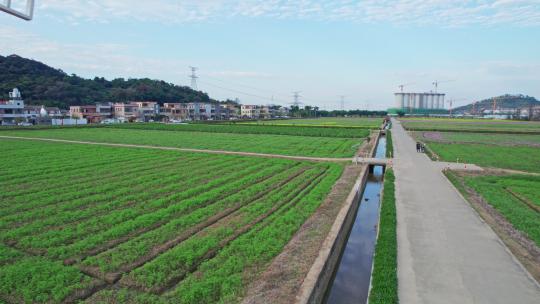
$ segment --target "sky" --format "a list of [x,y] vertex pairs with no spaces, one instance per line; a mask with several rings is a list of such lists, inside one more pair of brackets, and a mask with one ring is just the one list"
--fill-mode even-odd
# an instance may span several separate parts
[[[328,110],[341,108],[340,96],[344,96],[344,109],[385,109],[394,105],[394,93],[399,91],[398,85],[405,83],[404,92],[426,92],[434,89],[433,82],[439,80],[438,91],[447,94],[447,99],[455,99],[454,106],[502,94],[523,94],[540,98],[540,0],[463,1],[459,0],[371,0],[367,1],[267,0],[139,0],[36,0],[34,19],[28,22],[6,14],[0,14],[0,55],[18,54],[83,77],[128,78],[148,77],[187,86],[191,84],[189,66],[197,66],[197,88],[219,100],[238,98],[242,104],[287,104],[293,102],[293,92],[300,91],[300,101]],[[27,0],[11,0],[16,6]]]

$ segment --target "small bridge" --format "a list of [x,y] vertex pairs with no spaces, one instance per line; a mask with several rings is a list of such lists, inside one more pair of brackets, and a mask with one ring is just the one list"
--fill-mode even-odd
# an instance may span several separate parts
[[392,162],[391,163],[391,159],[381,158],[372,158],[360,157],[356,157],[352,159],[353,164],[354,163],[361,163],[370,165],[374,166],[375,165],[386,166],[390,166]]

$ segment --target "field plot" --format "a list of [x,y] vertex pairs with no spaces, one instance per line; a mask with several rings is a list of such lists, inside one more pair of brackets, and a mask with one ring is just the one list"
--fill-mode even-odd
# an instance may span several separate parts
[[278,125],[261,125],[254,124],[250,125],[236,124],[173,124],[145,123],[135,124],[120,124],[108,125],[109,128],[136,129],[157,130],[180,131],[206,132],[217,133],[255,134],[266,134],[279,135],[302,136],[325,137],[350,138],[366,138],[369,134],[369,129],[324,127],[312,126],[306,126],[302,127],[298,126]]
[[370,128],[379,128],[383,122],[383,118],[377,118],[353,117],[349,118],[333,117],[327,117],[323,118],[303,119],[272,120],[270,121],[248,122],[238,124],[251,124],[274,125],[279,125],[310,126],[335,127],[343,127]]
[[423,131],[418,131],[413,133],[416,138],[426,143],[433,153],[435,153],[441,160],[453,162],[457,161],[471,163],[486,167],[499,168],[517,170],[532,172],[540,172],[540,135],[520,134],[500,134],[445,132]]
[[527,236],[535,242],[537,246],[540,246],[540,190],[540,177],[536,176],[526,176],[515,175],[511,176],[468,176],[462,177],[466,185],[478,193],[485,199],[517,229],[526,233]]
[[[249,157],[225,156],[167,151],[110,147],[0,139],[0,153],[9,160],[0,169],[0,300],[11,302],[55,302],[85,300],[89,302],[130,302],[197,303],[234,302],[241,298],[249,281],[277,255],[304,221],[316,210],[342,172],[342,165]],[[43,131],[46,138],[53,131]]]
[[155,130],[122,129],[108,128],[70,128],[66,129],[36,130],[8,131],[1,131],[0,135],[13,136],[48,138],[84,141],[160,146],[216,150],[237,151],[288,155],[322,157],[352,157],[363,141],[361,138],[341,138],[310,136],[289,136],[283,135],[218,133],[204,132],[176,132]]
[[434,118],[403,118],[399,120],[407,130],[426,131],[450,131],[473,132],[498,133],[523,133],[540,134],[540,122],[517,121],[503,120],[491,120],[469,119],[448,119],[442,118],[438,119]]

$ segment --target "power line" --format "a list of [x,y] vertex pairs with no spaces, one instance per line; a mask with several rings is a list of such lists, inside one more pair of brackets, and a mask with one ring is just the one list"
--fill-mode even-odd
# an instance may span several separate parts
[[[258,98],[271,101],[273,102],[277,100],[275,99],[259,95],[246,92],[238,90],[228,88],[224,87],[214,84],[210,83],[206,81],[199,81],[200,83],[211,86],[217,88],[221,89],[240,94],[244,95]],[[282,100],[278,100],[278,102],[284,103],[286,104],[287,102]]]

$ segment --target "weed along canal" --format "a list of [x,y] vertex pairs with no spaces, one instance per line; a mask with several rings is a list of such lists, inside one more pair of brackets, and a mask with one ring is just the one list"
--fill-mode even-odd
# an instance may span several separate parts
[[[377,227],[379,216],[380,197],[383,183],[384,170],[382,166],[374,166],[367,178],[364,190],[358,201],[359,207],[355,216],[354,222],[348,233],[348,237],[336,269],[332,280],[329,285],[324,302],[329,304],[348,303],[366,303],[368,297],[373,260],[374,249],[377,236]],[[386,151],[386,138],[381,135],[375,154],[375,158],[384,158]]]

